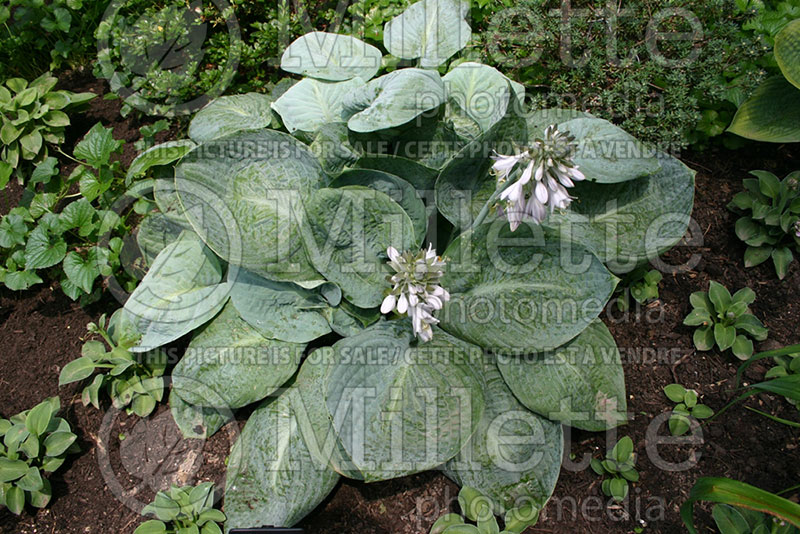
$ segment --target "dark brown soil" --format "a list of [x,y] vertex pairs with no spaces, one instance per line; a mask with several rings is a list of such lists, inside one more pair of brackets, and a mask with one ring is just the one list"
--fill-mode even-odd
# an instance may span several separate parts
[[[610,305],[604,316],[623,353],[632,421],[607,440],[612,444],[620,435],[632,436],[638,453],[641,481],[633,486],[629,499],[621,505],[609,503],[599,490],[600,480],[590,469],[563,468],[553,500],[530,533],[579,533],[684,532],[677,512],[697,477],[726,475],[775,492],[796,485],[800,472],[798,433],[738,406],[704,427],[700,443],[660,445],[657,450],[664,462],[692,461],[692,468],[671,472],[657,467],[651,450],[655,436],[668,436],[665,425],[654,426],[652,420],[670,409],[662,387],[675,381],[700,391],[703,402],[718,410],[734,396],[731,389],[738,361],[729,354],[695,352],[691,339],[692,330],[680,323],[689,310],[688,294],[707,288],[708,280],[717,280],[731,289],[751,286],[759,297],[752,309],[770,329],[770,339],[756,348],[763,350],[799,341],[796,326],[800,321],[800,268],[795,261],[786,279],[778,282],[770,264],[745,271],[742,260],[744,248],[733,233],[734,217],[725,207],[750,169],[769,169],[780,175],[800,167],[800,146],[790,146],[690,154],[683,160],[698,171],[695,217],[702,239],[667,253],[667,263],[680,264],[696,253],[702,258],[692,270],[665,276],[658,301],[623,315]],[[0,289],[0,414],[8,416],[31,407],[47,396],[60,395],[64,414],[77,434],[83,451],[52,476],[54,498],[49,508],[37,512],[27,509],[20,518],[0,509],[0,533],[65,533],[128,534],[142,518],[119,501],[117,483],[127,497],[143,504],[153,498],[155,486],[181,480],[188,470],[198,480],[222,481],[225,459],[239,426],[232,422],[206,443],[180,439],[167,409],[162,406],[147,422],[123,414],[105,421],[108,411],[82,407],[79,384],[58,388],[59,369],[79,354],[86,323],[119,306],[108,298],[85,310],[68,300],[55,285],[45,285],[21,294]],[[438,516],[453,508],[457,487],[440,474],[431,472],[377,484],[343,481],[330,497],[302,523],[309,533],[320,534],[424,533]],[[98,120],[114,127],[115,135],[131,142],[138,138],[138,124],[119,118],[119,102],[97,99],[84,117],[75,118],[68,134],[73,143]],[[578,463],[587,455],[599,457],[607,442],[603,434],[573,432],[565,461]],[[798,411],[779,398],[764,395],[745,404],[797,421]],[[102,85],[77,72],[64,84],[72,90],[102,91]],[[761,379],[770,362],[755,364],[746,374],[747,383]],[[707,507],[701,507],[696,519],[712,533]],[[798,501],[798,491],[785,496]],[[134,157],[127,149],[122,160]]]

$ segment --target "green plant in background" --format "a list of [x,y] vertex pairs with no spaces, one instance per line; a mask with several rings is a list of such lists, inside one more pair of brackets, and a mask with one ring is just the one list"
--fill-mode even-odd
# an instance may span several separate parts
[[756,299],[755,292],[749,288],[742,288],[732,296],[726,287],[714,281],[710,281],[708,292],[695,292],[690,295],[690,302],[693,309],[683,321],[684,325],[700,327],[695,330],[693,338],[695,347],[701,351],[709,351],[716,345],[721,352],[731,349],[734,355],[739,359],[746,360],[753,354],[753,340],[763,341],[767,338],[768,332],[759,319],[752,314],[749,307]]
[[659,291],[658,287],[663,278],[662,274],[658,271],[654,269],[648,270],[646,266],[642,266],[635,269],[624,276],[618,288],[622,292],[617,300],[617,305],[620,310],[624,311],[629,308],[629,297],[633,297],[636,302],[643,304],[659,298]]
[[52,494],[50,482],[41,474],[55,472],[64,462],[67,455],[79,452],[79,447],[75,442],[77,437],[71,430],[69,423],[62,418],[55,416],[60,408],[60,401],[58,397],[51,397],[29,410],[24,411],[8,419],[0,419],[0,491],[0,504],[4,504],[13,514],[20,515],[26,503],[38,508],[44,508],[49,503]]
[[226,518],[224,513],[214,508],[214,485],[211,481],[194,486],[179,487],[172,485],[168,491],[161,491],[157,493],[154,502],[144,507],[141,515],[154,515],[157,519],[146,521],[137,527],[133,534],[221,534],[222,530],[218,524],[224,522]]
[[142,126],[139,131],[141,138],[134,143],[135,149],[139,152],[143,152],[152,147],[156,144],[155,139],[156,134],[168,130],[170,127],[170,122],[166,119],[160,119],[152,124]]
[[619,502],[623,501],[629,493],[629,482],[635,482],[639,481],[639,475],[635,467],[636,458],[633,443],[630,437],[625,436],[618,441],[604,460],[592,459],[590,464],[593,471],[604,478],[601,487],[603,493]]
[[800,219],[800,171],[791,172],[781,181],[773,174],[766,171],[750,171],[757,179],[750,178],[742,180],[745,191],[736,194],[727,207],[731,210],[742,215],[736,222],[735,228],[737,236],[748,245],[744,258],[746,268],[757,266],[771,258],[777,275],[781,280],[785,277],[789,266],[794,260],[792,249],[800,253],[800,229],[797,224]]
[[[539,510],[529,504],[508,510],[504,518],[504,527],[502,532],[493,512],[491,499],[474,488],[463,486],[458,495],[458,503],[463,515],[452,513],[441,516],[432,526],[428,534],[520,534],[529,526],[535,525],[539,516]],[[476,524],[465,523],[465,519]]]
[[[694,504],[703,500],[731,506],[722,508],[716,506],[713,513],[714,520],[720,528],[721,534],[746,534],[750,532],[754,534],[795,534],[800,526],[800,505],[791,501],[745,483],[725,478],[704,478],[699,479],[693,487],[687,501],[681,506],[681,517],[690,534],[699,534],[693,523]],[[761,514],[769,514],[774,520],[762,517]]]
[[[774,359],[777,365],[768,370],[764,377],[769,379],[778,378],[794,375],[800,375],[800,351],[797,352],[783,355],[775,356]],[[786,397],[786,400],[791,404],[797,406],[800,410],[800,403],[797,399]]]
[[62,368],[59,379],[59,385],[64,385],[86,379],[96,373],[92,383],[84,388],[82,394],[82,401],[85,406],[90,404],[96,408],[100,408],[99,394],[102,390],[111,398],[113,406],[118,409],[126,409],[127,413],[145,417],[151,413],[164,396],[164,381],[163,376],[167,363],[167,355],[162,350],[143,354],[134,354],[129,350],[138,342],[140,335],[122,322],[124,316],[118,311],[111,316],[106,330],[106,316],[102,315],[97,323],[89,323],[86,328],[90,334],[99,335],[103,341],[95,340],[86,341],[82,348],[81,357],[68,363]]
[[34,77],[46,71],[68,67],[74,68],[89,64],[96,49],[95,30],[103,13],[109,4],[108,0],[7,0],[0,5],[0,24],[3,30],[0,34],[0,80],[10,76]]
[[785,25],[775,37],[774,44],[774,56],[781,74],[769,78],[760,85],[749,99],[739,107],[728,130],[742,137],[758,141],[778,143],[800,141],[800,18]]
[[5,87],[0,85],[0,140],[2,148],[0,152],[0,188],[5,187],[14,170],[21,185],[27,176],[22,167],[25,161],[39,162],[47,158],[48,154],[47,144],[59,145],[64,142],[64,129],[71,123],[66,112],[75,110],[96,96],[92,93],[73,93],[69,91],[53,90],[59,79],[45,74],[29,83],[21,78],[12,78],[5,81]]
[[673,436],[679,436],[685,434],[691,427],[691,417],[698,419],[707,419],[713,415],[713,410],[705,404],[698,404],[698,393],[694,390],[685,388],[679,384],[671,384],[663,388],[664,392],[669,399],[676,403],[668,423],[670,431]]

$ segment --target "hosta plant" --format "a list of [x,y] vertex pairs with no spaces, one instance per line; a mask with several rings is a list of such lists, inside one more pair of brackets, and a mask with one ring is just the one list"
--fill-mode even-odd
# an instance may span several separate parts
[[626,498],[629,492],[629,482],[638,482],[639,474],[635,468],[636,456],[631,438],[626,436],[618,441],[604,460],[592,459],[590,464],[593,471],[604,478],[601,485],[602,492],[616,501],[621,502]]
[[[149,352],[191,334],[185,353],[173,370],[170,402],[177,424],[188,435],[210,435],[242,408],[255,405],[230,455],[225,494],[226,528],[295,524],[323,500],[342,476],[374,482],[441,467],[449,477],[486,495],[496,516],[525,504],[540,511],[555,490],[563,449],[562,424],[597,432],[625,423],[627,407],[620,353],[607,327],[597,317],[614,292],[618,278],[673,246],[685,234],[693,204],[694,174],[676,159],[653,151],[608,122],[568,110],[527,110],[522,102],[524,88],[489,66],[459,60],[458,54],[471,37],[464,4],[453,0],[416,2],[384,28],[384,47],[392,55],[414,65],[376,78],[383,52],[350,36],[313,32],[292,43],[283,55],[283,69],[304,78],[282,93],[225,96],[210,103],[193,118],[188,130],[193,146],[170,174],[153,181],[154,210],[143,219],[141,227],[160,228],[150,269],[125,304],[124,313],[142,335],[132,352]],[[168,147],[154,146],[149,152],[154,158]]]
[[658,271],[654,269],[649,270],[645,267],[640,267],[627,274],[623,278],[618,289],[621,293],[617,300],[617,305],[620,310],[627,310],[629,307],[629,296],[641,305],[651,301],[659,298],[659,284],[663,278],[662,274]]
[[[504,516],[503,527],[501,531],[493,510],[491,500],[475,488],[465,486],[459,491],[458,500],[459,506],[463,515],[452,513],[445,514],[436,520],[428,534],[520,534],[529,526],[534,524],[538,521],[539,511],[536,507],[529,505],[509,510]],[[467,523],[465,519],[471,522]]]
[[58,80],[47,73],[30,82],[20,78],[12,78],[5,81],[5,85],[0,87],[0,168],[0,188],[4,187],[15,170],[20,184],[24,182],[27,169],[23,169],[23,163],[27,161],[39,162],[48,156],[47,144],[58,145],[64,142],[64,129],[71,123],[66,111],[73,111],[96,96],[92,93],[74,93],[69,91],[53,90]]
[[694,346],[701,351],[709,351],[716,345],[719,351],[723,352],[730,349],[737,358],[746,361],[753,353],[753,340],[764,341],[767,337],[768,331],[757,317],[752,314],[749,306],[755,301],[756,295],[752,289],[745,287],[731,295],[727,288],[715,281],[710,281],[708,292],[695,292],[690,295],[690,302],[693,308],[682,324],[697,327],[693,336]]
[[718,504],[713,507],[712,516],[720,534],[798,534],[799,529],[779,518],[760,511],[755,511],[742,506],[732,506],[728,504]]
[[685,388],[679,384],[670,384],[664,388],[664,392],[667,397],[676,404],[670,417],[668,424],[671,435],[677,436],[685,434],[691,427],[691,417],[698,419],[705,419],[713,416],[713,410],[705,404],[698,404],[698,393],[694,390]]
[[80,357],[68,363],[62,368],[59,379],[59,386],[84,380],[94,375],[92,382],[83,389],[81,398],[84,406],[91,404],[94,408],[100,409],[100,393],[103,392],[110,397],[114,406],[118,409],[126,409],[127,413],[145,417],[151,413],[162,399],[164,392],[164,381],[163,376],[167,363],[167,355],[161,351],[155,351],[142,354],[131,353],[130,349],[138,343],[139,335],[122,322],[124,316],[117,311],[107,322],[106,316],[102,314],[97,323],[89,323],[86,328],[90,334],[99,335],[102,340],[89,340],[84,343]]
[[146,521],[137,527],[133,534],[222,534],[219,523],[225,522],[226,517],[224,513],[214,508],[215,496],[213,482],[206,482],[195,486],[178,487],[173,485],[168,491],[159,491],[156,496],[154,502],[144,507],[141,515],[152,515],[158,518]]
[[[800,375],[800,352],[797,352],[774,357],[774,360],[777,365],[768,370],[764,378],[771,379],[794,375]],[[789,403],[799,407],[798,405],[798,401],[789,397],[785,397]]]
[[794,261],[793,250],[800,253],[800,171],[792,172],[781,181],[772,173],[765,171],[751,171],[756,179],[751,178],[743,180],[745,190],[735,195],[728,207],[733,211],[742,215],[736,222],[735,230],[738,237],[748,245],[744,257],[745,267],[749,268],[759,265],[771,258],[777,275],[781,280],[786,276],[788,267]]
[[77,437],[71,430],[69,423],[62,418],[54,416],[60,408],[59,397],[51,397],[29,410],[24,411],[7,419],[0,419],[0,504],[4,504],[12,513],[19,515],[27,503],[36,508],[45,508],[52,497],[50,481],[42,475],[56,470],[64,463],[66,456],[79,451],[79,447],[75,442]]

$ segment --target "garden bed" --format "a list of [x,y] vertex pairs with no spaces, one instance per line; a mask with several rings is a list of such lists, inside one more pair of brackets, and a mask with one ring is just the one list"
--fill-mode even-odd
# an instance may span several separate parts
[[[645,453],[652,419],[671,408],[661,389],[673,381],[695,389],[716,412],[735,396],[730,392],[739,362],[729,354],[696,351],[692,343],[692,328],[681,325],[690,308],[687,296],[715,280],[734,290],[747,286],[757,291],[753,311],[770,330],[769,341],[756,346],[760,351],[796,342],[800,313],[800,269],[795,262],[783,282],[777,279],[770,263],[745,271],[742,260],[744,246],[733,232],[734,215],[725,208],[751,169],[766,169],[780,176],[800,167],[800,150],[796,144],[729,151],[717,149],[698,154],[688,153],[681,159],[698,173],[693,217],[702,232],[702,245],[678,246],[665,256],[667,263],[681,263],[694,253],[702,258],[693,270],[665,276],[658,301],[621,313],[612,300],[601,317],[610,329],[622,353],[632,421],[618,431],[632,437],[640,459],[637,465],[641,478],[624,504],[614,504],[600,492],[600,479],[587,467],[576,472],[563,469],[552,500],[538,524],[526,532],[618,533],[623,532],[682,532],[679,510],[697,477],[725,475],[774,492],[795,485],[800,474],[800,440],[794,431],[738,406],[705,425],[702,443],[695,445],[664,445],[659,450],[665,460],[676,462],[697,458],[697,466],[673,473],[654,466]],[[51,284],[21,293],[0,289],[0,407],[8,415],[31,407],[46,397],[58,395],[83,451],[51,477],[54,498],[49,507],[35,513],[29,508],[19,517],[0,509],[0,533],[130,533],[141,520],[139,513],[120,504],[100,465],[107,456],[111,471],[124,489],[137,486],[139,479],[180,481],[184,476],[222,483],[232,437],[247,418],[245,413],[206,442],[182,439],[165,405],[159,406],[145,432],[139,417],[122,415],[108,426],[105,412],[81,405],[79,385],[58,388],[59,369],[79,355],[87,323],[118,306],[110,296],[83,309]],[[300,524],[310,533],[423,533],[446,510],[456,510],[457,486],[438,473],[430,472],[371,485],[343,479],[334,492]],[[70,154],[75,138],[99,120],[126,141],[136,141],[139,124],[119,116],[119,101],[96,98],[85,115],[74,117],[65,149]],[[569,451],[578,462],[584,455],[600,456],[606,436],[573,430]],[[782,418],[796,418],[796,409],[781,398],[764,395],[747,403]],[[61,82],[66,90],[102,92],[102,83],[76,73]],[[768,367],[760,362],[747,369],[746,381],[759,381]],[[134,496],[147,504],[156,493],[146,483]],[[3,194],[3,214],[13,203],[16,191],[12,186]],[[97,448],[101,430],[111,436],[108,450]],[[706,508],[698,514],[700,525],[712,524]],[[126,165],[134,156],[131,143],[122,157]],[[169,140],[172,131],[159,134],[159,141]],[[800,492],[783,495],[797,503]],[[668,436],[665,423],[657,434]],[[570,499],[578,506],[574,515]]]

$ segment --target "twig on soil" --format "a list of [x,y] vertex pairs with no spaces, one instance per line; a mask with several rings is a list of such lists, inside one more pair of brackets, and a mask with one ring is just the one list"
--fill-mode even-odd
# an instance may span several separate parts
[[671,366],[670,370],[675,383],[680,383],[677,377],[676,368],[687,360],[691,356],[695,355],[697,351],[693,351],[687,353],[678,360]]

